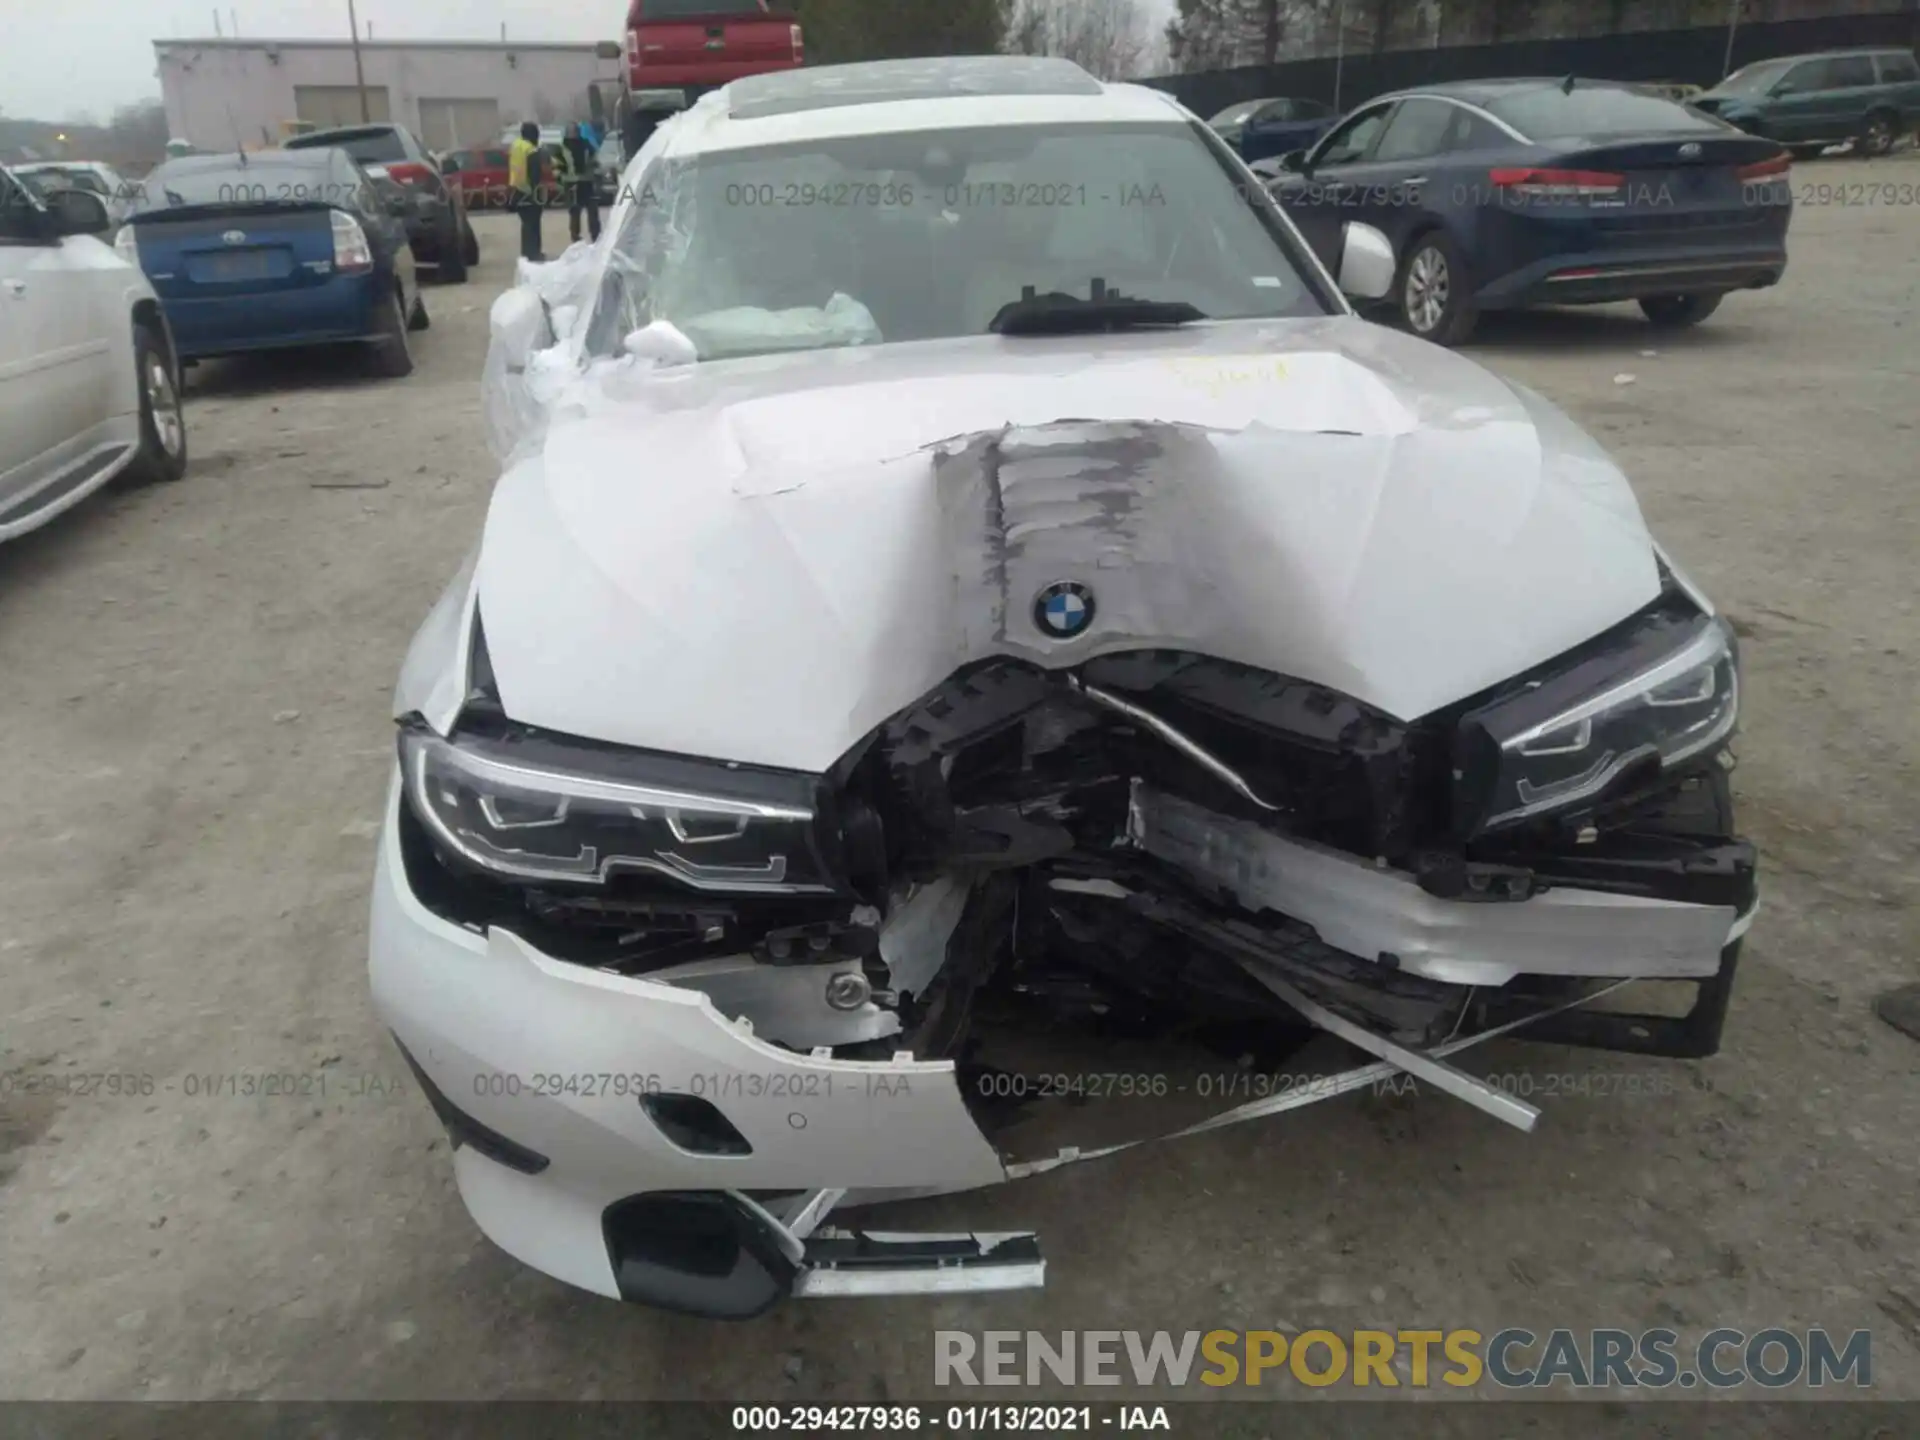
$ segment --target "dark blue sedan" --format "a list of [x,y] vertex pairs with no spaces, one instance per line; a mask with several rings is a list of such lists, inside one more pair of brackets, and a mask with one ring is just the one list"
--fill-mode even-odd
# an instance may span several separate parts
[[1242,101],[1221,111],[1207,123],[1249,162],[1277,157],[1294,150],[1309,148],[1339,119],[1336,111],[1318,101],[1288,97]]
[[194,156],[167,161],[139,184],[129,219],[116,237],[116,250],[141,266],[158,296],[183,361],[255,351],[350,343],[364,346],[376,374],[403,377],[414,367],[406,332],[427,327],[405,226],[412,200],[399,187],[377,182],[343,149]]
[[1789,158],[1780,146],[1684,106],[1622,85],[1568,80],[1510,79],[1436,86],[1382,97],[1353,112],[1309,152],[1288,155],[1271,190],[1323,260],[1337,264],[1343,222],[1358,221],[1385,233],[1399,261],[1393,303],[1410,330],[1441,344],[1460,343],[1484,310],[1633,300],[1657,326],[1688,326],[1707,318],[1729,292],[1774,285],[1784,272],[1790,211]]

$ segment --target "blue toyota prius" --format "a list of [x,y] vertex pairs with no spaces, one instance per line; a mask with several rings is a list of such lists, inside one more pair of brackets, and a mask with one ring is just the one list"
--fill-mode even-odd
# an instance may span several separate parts
[[183,361],[265,350],[352,343],[364,346],[375,374],[404,377],[414,367],[407,334],[428,325],[404,225],[410,198],[396,185],[384,189],[346,151],[329,149],[193,156],[167,161],[136,186],[129,217],[114,241],[119,254],[142,267],[159,298]]

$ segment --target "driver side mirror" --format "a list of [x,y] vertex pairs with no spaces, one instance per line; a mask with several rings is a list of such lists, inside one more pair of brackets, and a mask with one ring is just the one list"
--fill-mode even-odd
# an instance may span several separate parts
[[1341,291],[1352,299],[1372,302],[1385,299],[1392,293],[1397,268],[1393,247],[1385,235],[1375,228],[1356,222],[1348,222],[1343,228],[1342,250],[1337,282]]
[[1289,173],[1308,175],[1308,151],[1300,148],[1281,155],[1279,162],[1281,169]]
[[102,235],[112,228],[111,218],[103,199],[89,191],[74,188],[54,191],[46,197],[45,203],[52,216],[56,233],[60,236]]

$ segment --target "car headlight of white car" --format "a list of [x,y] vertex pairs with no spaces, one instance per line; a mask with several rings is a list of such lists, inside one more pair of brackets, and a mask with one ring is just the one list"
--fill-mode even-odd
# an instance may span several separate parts
[[1655,610],[1590,646],[1547,675],[1462,717],[1456,745],[1456,820],[1469,836],[1576,809],[1584,802],[1631,787],[1636,768],[1653,780],[1724,742],[1737,725],[1739,704],[1738,645],[1731,625],[1722,617]]
[[533,733],[442,736],[411,726],[400,733],[400,757],[410,807],[445,854],[482,872],[516,882],[603,885],[617,872],[649,872],[670,877],[696,890],[791,895],[834,892],[815,842],[814,777],[657,755]]

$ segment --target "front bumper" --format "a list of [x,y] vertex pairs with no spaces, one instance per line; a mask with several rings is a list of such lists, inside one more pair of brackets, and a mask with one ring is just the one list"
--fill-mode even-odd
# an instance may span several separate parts
[[[484,936],[440,919],[422,907],[407,884],[399,840],[397,790],[389,801],[371,911],[369,976],[375,1005],[420,1072],[465,1116],[547,1162],[530,1175],[465,1144],[456,1149],[456,1178],[471,1215],[494,1244],[535,1268],[603,1296],[622,1297],[603,1221],[614,1205],[650,1192],[787,1190],[827,1187],[887,1190],[965,1189],[1006,1179],[1004,1167],[964,1106],[950,1060],[851,1062],[795,1053],[757,1038],[719,1013],[704,994],[550,959],[497,927]],[[751,1148],[750,1154],[697,1154],[675,1144],[641,1105],[641,1095],[660,1092],[709,1099]]]
[[[509,931],[456,925],[425,908],[409,884],[397,782],[389,797],[372,902],[369,969],[374,1000],[454,1141],[456,1182],[474,1221],[496,1245],[534,1268],[600,1295],[730,1318],[756,1313],[781,1295],[990,1289],[1037,1283],[1041,1266],[1026,1236],[891,1237],[807,1234],[792,1218],[849,1194],[867,1200],[968,1190],[1128,1147],[1137,1141],[1013,1160],[987,1138],[950,1059],[839,1060],[825,1044],[806,1051],[762,1040],[701,991],[552,958]],[[1239,895],[1243,907],[1280,909],[1308,923],[1361,970],[1400,972],[1401,983],[1491,988],[1480,1028],[1418,1052],[1366,1033],[1313,1002],[1297,1007],[1315,1024],[1381,1058],[1306,1089],[1266,1097],[1170,1128],[1180,1135],[1263,1117],[1408,1071],[1527,1130],[1536,1111],[1441,1063],[1441,1057],[1510,1028],[1575,1044],[1699,1056],[1716,1048],[1737,953],[1753,908],[1650,900],[1560,888],[1518,904],[1445,902],[1393,873],[1302,847],[1263,852],[1233,822],[1177,800],[1137,792],[1132,837],[1139,850]],[[1696,979],[1701,1003],[1685,1022],[1577,1009],[1590,993],[1554,1006],[1512,980],[1558,985],[1594,977]],[[928,975],[940,965],[950,929],[921,920],[882,934],[882,952],[898,974],[924,948]],[[725,1146],[658,1120],[657,1095],[684,1097],[739,1143]],[[1262,981],[1283,996],[1299,976],[1269,968]]]

